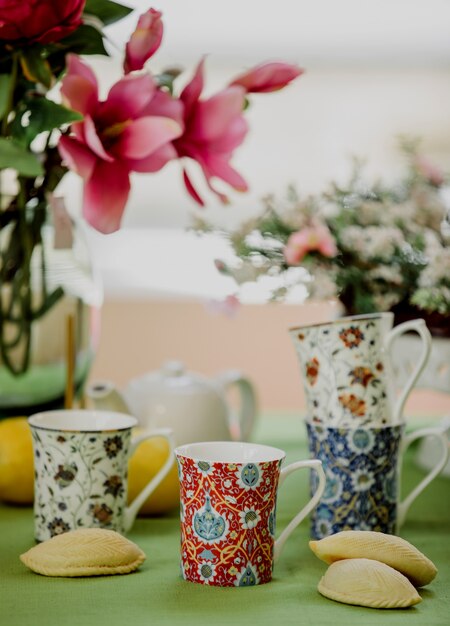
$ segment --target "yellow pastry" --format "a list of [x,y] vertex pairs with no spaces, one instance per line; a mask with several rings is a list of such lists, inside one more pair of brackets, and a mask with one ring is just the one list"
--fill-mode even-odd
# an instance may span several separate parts
[[329,564],[343,559],[358,558],[372,559],[387,564],[405,575],[415,586],[420,587],[428,584],[436,577],[437,570],[434,564],[414,546],[400,537],[372,531],[350,531],[340,532],[320,540],[309,542],[310,547],[317,557]]
[[409,580],[399,572],[385,564],[375,560],[354,558],[338,561],[332,564],[319,582],[318,590],[323,596],[342,603],[380,609],[404,608],[412,606],[420,602],[421,598]]
[[72,577],[87,576],[93,576],[130,573],[138,568],[144,561],[146,557],[143,551],[136,545],[115,531],[102,529],[78,529],[54,537],[35,546],[20,556],[21,561],[34,572],[48,576]]

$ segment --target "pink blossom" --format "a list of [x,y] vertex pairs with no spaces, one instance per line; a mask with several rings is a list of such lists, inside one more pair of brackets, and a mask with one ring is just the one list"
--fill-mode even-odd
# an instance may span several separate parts
[[126,74],[132,71],[142,69],[146,61],[153,56],[160,46],[163,35],[163,23],[161,19],[162,13],[152,8],[140,16],[137,26],[126,45],[126,50],[124,64],[124,71]]
[[84,216],[93,227],[104,233],[115,232],[119,227],[130,189],[130,171],[153,172],[162,168],[168,160],[177,156],[171,141],[182,133],[182,104],[159,90],[149,74],[128,75],[112,86],[105,101],[99,101],[97,80],[92,70],[75,55],[68,55],[68,71],[62,82],[62,97],[68,106],[84,115],[84,120],[71,125],[72,134],[61,136],[58,148],[68,167],[80,175],[85,181],[83,209]]
[[235,78],[230,84],[242,86],[248,93],[259,93],[275,91],[283,88],[297,77],[303,74],[304,70],[295,65],[279,62],[271,62],[261,64]]
[[[248,126],[243,114],[245,99],[245,90],[239,86],[230,86],[207,99],[201,99],[204,84],[203,73],[204,60],[199,63],[192,79],[182,92],[180,98],[184,105],[184,119],[185,129],[182,135],[173,142],[179,157],[188,157],[198,162],[202,169],[209,187],[225,204],[228,200],[227,196],[215,189],[211,182],[212,177],[219,178],[238,191],[246,192],[248,188],[244,179],[229,163],[236,148],[241,145],[248,130]],[[189,193],[196,202],[203,206],[204,202],[196,190],[186,170],[184,170],[184,182]]]
[[420,174],[426,178],[431,185],[438,187],[443,184],[445,179],[442,170],[437,166],[426,158],[422,156],[417,156],[415,159],[415,163],[416,167]]
[[210,300],[206,302],[205,306],[208,312],[212,314],[225,315],[226,317],[233,318],[237,315],[240,307],[240,302],[236,295],[232,294],[227,296],[224,300]]
[[290,235],[283,252],[287,265],[299,265],[306,255],[310,252],[316,251],[326,257],[334,257],[337,253],[337,248],[333,237],[327,227],[319,224],[306,227]]

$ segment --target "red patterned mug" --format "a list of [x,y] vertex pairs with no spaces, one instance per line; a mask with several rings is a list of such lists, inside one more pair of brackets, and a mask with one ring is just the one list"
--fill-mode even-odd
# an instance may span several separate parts
[[[288,536],[318,503],[325,487],[325,477],[320,460],[296,461],[281,470],[281,465],[286,453],[282,450],[264,445],[234,442],[206,442],[184,445],[175,450],[179,470],[181,510],[181,569],[184,579],[208,585],[238,587],[267,583],[271,580],[273,567]],[[310,500],[291,521],[275,541],[276,500],[278,488],[289,474],[301,468],[309,468],[316,471],[319,479],[316,491]]]

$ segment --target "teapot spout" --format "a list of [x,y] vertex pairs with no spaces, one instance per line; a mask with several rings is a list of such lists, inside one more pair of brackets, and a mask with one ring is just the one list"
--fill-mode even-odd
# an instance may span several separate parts
[[96,410],[106,410],[123,413],[130,414],[130,408],[122,395],[111,381],[103,380],[101,381],[96,381],[86,387],[85,394]]

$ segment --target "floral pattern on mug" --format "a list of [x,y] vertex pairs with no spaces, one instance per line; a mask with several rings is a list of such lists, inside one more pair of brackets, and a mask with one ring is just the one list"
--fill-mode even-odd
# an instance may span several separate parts
[[[404,425],[378,428],[361,427],[354,429],[325,427],[307,422],[306,426],[311,457],[321,460],[327,476],[327,485],[317,508],[311,513],[311,535],[315,540],[345,530],[372,530],[392,534],[396,532],[398,496],[399,452],[404,429]],[[315,474],[311,473],[311,494],[315,491],[317,480]]]
[[391,318],[380,315],[375,315],[362,318],[343,318],[327,324],[321,324],[295,329],[290,331],[302,368],[304,386],[307,404],[308,422],[338,427],[381,426],[390,422],[396,398],[392,377],[386,364],[390,356],[384,353],[384,339],[391,326]]
[[81,527],[101,527],[123,532],[123,515],[126,505],[128,451],[131,435],[131,429],[126,429],[115,432],[62,432],[32,427],[36,478],[34,511],[35,517],[36,539],[42,541],[61,533]]
[[262,463],[211,463],[178,456],[181,503],[181,572],[186,580],[219,586],[250,586],[268,582],[272,576],[276,497],[281,461],[274,461]]

